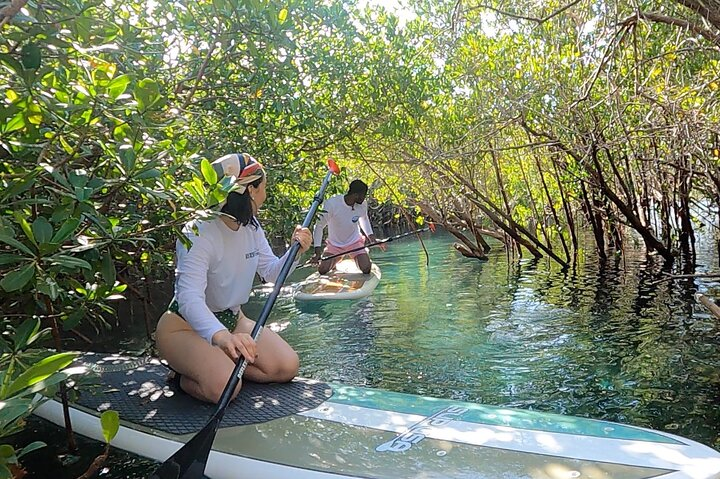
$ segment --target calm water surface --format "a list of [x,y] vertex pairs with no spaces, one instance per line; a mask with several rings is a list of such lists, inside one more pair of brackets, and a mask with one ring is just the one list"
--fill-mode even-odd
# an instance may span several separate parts
[[[374,248],[372,256],[382,270],[382,280],[371,297],[358,301],[298,303],[285,294],[278,300],[268,322],[300,353],[301,375],[315,379],[390,390],[608,420],[668,431],[720,449],[720,323],[693,299],[696,291],[720,298],[720,284],[706,279],[670,280],[662,273],[660,260],[646,259],[643,254],[614,257],[602,264],[590,252],[574,271],[564,272],[545,260],[511,259],[497,246],[486,263],[463,257],[451,248],[452,237],[439,233],[424,236],[430,264],[417,239],[391,243],[386,253]],[[133,476],[145,460],[130,459],[120,453],[101,477],[116,478]],[[717,271],[717,255],[709,250],[700,250],[700,271]],[[251,317],[257,317],[267,295],[260,288],[245,312]],[[289,280],[298,281],[311,270],[296,271]]]

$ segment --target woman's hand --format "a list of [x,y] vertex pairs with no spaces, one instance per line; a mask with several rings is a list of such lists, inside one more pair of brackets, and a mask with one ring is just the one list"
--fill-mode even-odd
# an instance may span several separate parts
[[254,363],[258,356],[256,343],[249,334],[238,332],[232,333],[226,329],[214,333],[212,340],[213,344],[221,349],[236,363],[240,354],[250,363]]
[[308,228],[304,228],[298,225],[295,230],[292,236],[292,241],[297,240],[300,244],[300,253],[303,253],[309,249],[312,242],[312,234]]

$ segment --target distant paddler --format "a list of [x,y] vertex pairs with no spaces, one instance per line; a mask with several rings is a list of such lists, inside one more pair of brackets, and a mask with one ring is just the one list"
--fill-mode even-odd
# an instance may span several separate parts
[[[347,194],[339,194],[329,198],[324,203],[324,209],[315,225],[313,234],[315,250],[315,254],[310,261],[318,264],[318,273],[326,274],[346,255],[355,260],[358,267],[364,274],[370,274],[372,264],[366,246],[366,238],[371,243],[378,243],[368,218],[366,198],[368,187],[362,180],[356,179],[351,182]],[[323,231],[327,225],[328,233],[325,249],[322,248]],[[385,244],[377,244],[384,252],[387,248]]]

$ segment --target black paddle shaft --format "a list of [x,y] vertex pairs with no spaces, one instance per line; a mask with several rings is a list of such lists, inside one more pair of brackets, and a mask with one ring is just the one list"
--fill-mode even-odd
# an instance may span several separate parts
[[335,254],[325,257],[321,257],[319,261],[323,261],[335,258],[352,252],[359,251],[363,249],[390,242],[396,239],[423,232],[427,231],[431,228],[426,227],[420,229],[408,232],[387,238],[363,246],[339,253]]
[[[207,425],[176,452],[158,467],[153,474],[148,477],[151,479],[202,479],[215,436],[233,393],[240,381],[247,366],[247,359],[240,355],[216,408]],[[272,292],[266,301],[251,333],[252,339],[257,340],[271,311],[301,246],[296,239],[290,247],[288,256],[285,261],[276,281]],[[334,161],[328,160],[328,171],[316,196],[302,224],[305,229],[309,226],[324,196],[325,191],[332,175],[340,172]]]

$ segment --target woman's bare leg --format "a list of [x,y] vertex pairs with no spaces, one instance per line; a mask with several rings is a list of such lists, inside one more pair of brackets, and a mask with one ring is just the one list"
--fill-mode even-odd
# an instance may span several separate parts
[[[174,313],[167,312],[159,319],[156,335],[158,349],[162,358],[168,361],[169,365],[181,375],[180,385],[183,390],[195,398],[212,403],[218,402],[234,368],[234,363],[222,350],[211,345],[196,333],[187,322]],[[241,382],[234,392],[232,398],[236,397],[241,387]]]
[[[258,356],[254,364],[248,364],[244,374],[251,381],[264,383],[273,382],[289,382],[297,375],[299,367],[299,358],[297,354],[284,339],[268,328],[263,328],[257,342],[257,350]],[[240,313],[237,326],[233,332],[244,332],[249,334],[256,323]]]

